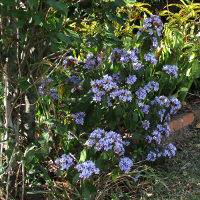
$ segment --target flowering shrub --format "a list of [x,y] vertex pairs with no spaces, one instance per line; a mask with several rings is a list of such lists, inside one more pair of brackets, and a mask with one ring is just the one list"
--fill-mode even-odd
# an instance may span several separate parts
[[[152,162],[161,157],[166,157],[170,158],[175,155],[176,147],[171,144],[166,144],[164,138],[169,137],[170,129],[168,123],[172,115],[176,113],[181,106],[179,100],[175,97],[167,97],[162,95],[159,91],[162,86],[162,77],[164,72],[166,77],[177,78],[178,72],[178,67],[174,65],[165,65],[162,69],[162,76],[154,70],[161,70],[154,67],[158,65],[158,61],[155,56],[155,52],[160,40],[163,24],[158,16],[154,15],[144,21],[144,27],[138,31],[138,41],[144,41],[147,37],[151,42],[146,51],[142,51],[143,46],[143,42],[141,42],[141,47],[128,50],[124,48],[104,49],[100,52],[96,52],[90,53],[84,56],[84,51],[80,54],[79,59],[71,56],[66,57],[63,62],[63,69],[61,70],[63,86],[59,96],[52,95],[53,90],[44,87],[49,86],[49,79],[43,82],[39,89],[39,95],[49,94],[54,100],[63,101],[66,108],[69,109],[65,112],[67,120],[61,125],[65,126],[64,132],[59,129],[60,125],[56,126],[56,132],[62,135],[63,139],[63,143],[64,151],[69,155],[63,154],[60,158],[56,159],[55,164],[59,165],[74,175],[85,181],[91,181],[95,180],[95,174],[103,173],[111,171],[116,168],[121,170],[121,173],[129,173],[134,166],[134,162],[144,160]],[[142,148],[142,155],[136,151]],[[75,181],[70,180],[72,185]],[[135,176],[136,181],[139,176]]]

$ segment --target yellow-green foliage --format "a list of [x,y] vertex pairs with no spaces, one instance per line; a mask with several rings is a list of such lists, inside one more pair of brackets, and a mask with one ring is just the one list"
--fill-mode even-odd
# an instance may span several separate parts
[[134,28],[141,28],[141,27],[134,24],[135,20],[139,19],[143,19],[144,15],[148,15],[147,14],[151,15],[153,14],[149,11],[148,7],[152,6],[151,5],[147,3],[142,3],[140,2],[136,3],[132,3],[128,2],[126,7],[120,8],[126,13],[127,13],[129,19],[130,20],[126,22],[124,27],[120,26],[120,24],[115,24],[115,32],[116,36],[127,36],[131,37]]
[[[181,4],[170,4],[164,8],[167,8],[167,10],[161,11],[160,14],[162,16],[167,16],[167,20],[169,21],[168,26],[175,26],[180,28],[180,27],[185,25],[189,23],[194,24],[194,21],[198,19],[200,15],[200,3],[193,3],[193,1],[187,0],[179,0],[183,3]],[[174,13],[169,10],[171,6],[175,6],[179,8],[180,9],[179,12]]]

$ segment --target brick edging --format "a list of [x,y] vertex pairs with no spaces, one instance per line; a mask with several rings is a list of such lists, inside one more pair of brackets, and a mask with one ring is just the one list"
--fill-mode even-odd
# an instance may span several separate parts
[[170,130],[171,128],[171,133],[178,131],[183,128],[188,126],[189,125],[190,125],[197,120],[199,120],[200,118],[200,108],[197,109],[191,112],[184,114],[181,115],[176,118],[178,119],[175,119],[169,122]]

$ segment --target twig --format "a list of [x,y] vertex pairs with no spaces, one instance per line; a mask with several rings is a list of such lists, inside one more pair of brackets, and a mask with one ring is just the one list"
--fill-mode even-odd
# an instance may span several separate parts
[[17,179],[18,181],[18,179],[21,166],[22,163],[21,162],[18,168],[17,175],[16,173],[15,186],[15,199],[17,197],[18,185]]
[[24,168],[24,164],[23,159],[21,165],[22,163],[22,195],[21,200],[24,200],[24,196],[25,186],[25,175]]
[[11,157],[9,162],[8,171],[8,175],[6,189],[6,200],[10,200],[8,199],[9,195],[9,191],[10,177],[12,168],[12,164],[15,154],[15,152],[17,145],[15,145],[14,149],[13,149]]

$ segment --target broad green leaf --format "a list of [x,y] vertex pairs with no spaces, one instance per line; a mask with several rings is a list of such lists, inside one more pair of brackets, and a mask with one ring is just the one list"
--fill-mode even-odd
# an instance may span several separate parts
[[63,42],[67,44],[69,44],[71,42],[69,36],[66,35],[62,33],[56,33],[56,35],[58,38],[59,39]]
[[45,132],[38,138],[38,142],[42,145],[43,145],[49,142],[50,138],[49,132]]
[[6,6],[17,6],[18,4],[13,0],[0,0],[0,4],[1,3]]
[[83,149],[80,154],[80,157],[79,162],[84,162],[86,160],[87,154],[87,150],[85,149]]
[[44,122],[44,123],[48,125],[53,125],[57,122],[56,121],[55,119],[49,119]]
[[76,173],[73,177],[72,183],[74,184],[80,179],[79,174],[80,173]]
[[126,3],[122,0],[114,0],[114,3],[118,6],[124,6],[125,4]]
[[31,9],[33,9],[33,8],[36,4],[38,0],[28,0],[28,3]]
[[25,90],[31,87],[31,85],[27,80],[25,77],[19,77],[17,80],[19,88],[23,91],[27,91]]
[[77,40],[80,41],[81,41],[79,35],[74,32],[70,30],[67,30],[67,34],[68,32],[67,36],[69,37],[69,36],[73,39],[77,41]]
[[52,7],[56,10],[65,11],[68,9],[65,3],[61,2],[62,1],[50,0],[46,0],[46,3]]
[[82,188],[82,192],[83,198],[85,200],[91,200],[90,196],[90,192],[87,186],[84,184]]
[[200,76],[200,64],[199,59],[198,61],[197,59],[193,61],[191,69],[191,75],[190,76],[195,79],[199,78]]
[[117,177],[119,174],[119,169],[117,168],[113,170],[111,174],[112,178],[112,179],[115,183],[117,181]]

